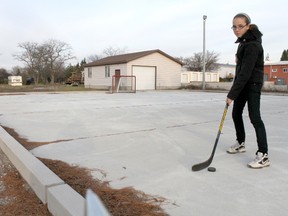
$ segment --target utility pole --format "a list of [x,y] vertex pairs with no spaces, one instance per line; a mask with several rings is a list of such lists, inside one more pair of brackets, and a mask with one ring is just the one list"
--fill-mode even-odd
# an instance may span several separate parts
[[203,74],[202,85],[202,89],[205,90],[205,73],[206,67],[205,69],[206,65],[206,54],[205,39],[205,25],[207,17],[206,15],[203,15],[203,72],[202,76]]

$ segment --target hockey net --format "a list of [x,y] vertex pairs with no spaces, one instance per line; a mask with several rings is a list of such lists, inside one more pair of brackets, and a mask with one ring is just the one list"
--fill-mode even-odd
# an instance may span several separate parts
[[112,78],[112,93],[136,93],[136,76],[130,75],[113,75]]

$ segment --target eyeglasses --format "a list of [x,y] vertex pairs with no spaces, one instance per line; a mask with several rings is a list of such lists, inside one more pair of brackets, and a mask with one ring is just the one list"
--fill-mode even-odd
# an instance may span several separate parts
[[234,31],[238,29],[241,30],[246,26],[248,25],[246,24],[247,25],[242,25],[236,26],[234,25],[230,28],[233,29]]

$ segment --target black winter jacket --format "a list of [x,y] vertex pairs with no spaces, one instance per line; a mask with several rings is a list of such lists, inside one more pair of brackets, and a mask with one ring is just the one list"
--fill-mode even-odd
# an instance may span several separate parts
[[229,99],[235,100],[246,85],[252,84],[256,84],[263,85],[264,67],[264,53],[262,45],[262,33],[257,29],[250,30],[250,28],[242,37],[237,39],[235,43],[239,43],[236,55],[236,71],[235,75],[234,82],[227,96]]

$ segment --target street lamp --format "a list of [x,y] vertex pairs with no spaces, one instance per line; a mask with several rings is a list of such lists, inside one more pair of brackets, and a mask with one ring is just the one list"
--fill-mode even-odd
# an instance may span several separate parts
[[206,15],[203,15],[203,72],[202,76],[203,74],[202,85],[202,89],[205,90],[205,71],[206,67],[205,69],[206,55],[205,40],[205,24],[207,17]]

